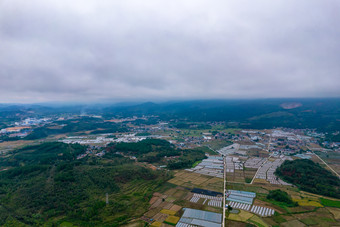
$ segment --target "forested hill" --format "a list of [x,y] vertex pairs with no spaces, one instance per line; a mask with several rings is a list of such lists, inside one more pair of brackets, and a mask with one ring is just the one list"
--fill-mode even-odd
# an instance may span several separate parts
[[181,149],[175,149],[174,145],[170,144],[168,141],[159,139],[146,139],[135,143],[124,143],[110,144],[108,149],[112,149],[113,151],[118,152],[136,157],[138,161],[167,166],[170,169],[174,169],[189,168],[196,162],[206,158],[205,153],[201,150],[197,149],[193,150],[189,149],[179,150]]
[[336,198],[340,198],[340,182],[339,178],[327,170],[323,168],[318,164],[310,160],[302,159],[298,159],[293,161],[286,161],[274,172],[284,180],[297,186],[302,190],[313,193],[332,197]]
[[[62,113],[73,114],[94,114],[101,115],[106,119],[110,119],[113,117],[125,117],[149,115],[154,115],[163,120],[182,120],[198,122],[215,121],[225,121],[228,127],[249,128],[255,128],[260,129],[278,127],[301,128],[315,128],[321,131],[340,131],[340,98],[300,99],[267,99],[245,100],[214,100],[186,101],[155,103],[150,102],[139,104],[131,104],[127,103],[119,104],[83,105],[56,106],[28,105],[0,105],[0,126],[4,127],[11,122],[30,117],[55,116]],[[46,134],[55,132],[42,132]]]
[[128,106],[116,106],[104,108],[103,114],[109,115],[112,114],[118,114],[123,116],[144,115],[158,115],[163,120],[179,119],[198,122],[201,121],[225,121],[230,126],[245,128],[256,128],[260,129],[278,127],[301,128],[316,128],[322,131],[340,131],[340,126],[339,122],[340,118],[340,99],[273,99],[251,100],[217,100],[195,101],[188,101],[154,104],[156,103],[146,103],[138,105]]
[[[169,179],[170,173],[166,171],[156,171],[136,165],[134,161],[112,152],[101,158],[93,157],[87,157],[80,160],[76,159],[77,155],[82,153],[87,149],[81,145],[58,143],[45,143],[40,145],[27,147],[13,152],[0,159],[1,170],[0,175],[0,225],[19,226],[27,225],[32,226],[46,225],[51,226],[57,226],[63,223],[73,223],[82,226],[119,226],[125,224],[128,220],[141,216],[147,209],[153,192]],[[105,202],[105,193],[109,193],[109,206]]]

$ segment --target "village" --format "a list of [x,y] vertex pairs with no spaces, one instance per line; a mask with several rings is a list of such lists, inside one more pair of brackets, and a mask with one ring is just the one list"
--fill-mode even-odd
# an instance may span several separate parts
[[[142,219],[148,222],[153,226],[175,225],[179,227],[196,226],[223,226],[224,214],[224,209],[228,210],[227,219],[230,225],[234,221],[243,221],[260,226],[269,226],[273,219],[275,213],[282,213],[282,209],[269,203],[264,203],[261,193],[270,189],[282,189],[295,191],[295,186],[284,181],[275,175],[275,171],[285,160],[306,159],[312,159],[321,163],[309,147],[315,147],[324,152],[328,152],[317,145],[317,140],[311,136],[306,136],[307,130],[276,129],[272,130],[241,130],[235,134],[218,133],[214,135],[208,132],[202,133],[202,137],[194,137],[188,138],[183,136],[184,141],[177,143],[180,147],[200,145],[200,146],[221,138],[233,141],[231,145],[216,150],[216,155],[206,154],[207,158],[192,168],[177,172],[174,179],[168,181],[177,186],[166,191],[162,194],[157,194],[152,198],[150,211],[145,214]],[[316,198],[309,197],[311,204],[317,207],[323,207]],[[303,196],[296,194],[295,199],[300,205],[305,205]],[[178,205],[182,205],[183,215],[177,216]],[[227,189],[223,194],[223,181]],[[291,221],[297,224],[297,220]]]

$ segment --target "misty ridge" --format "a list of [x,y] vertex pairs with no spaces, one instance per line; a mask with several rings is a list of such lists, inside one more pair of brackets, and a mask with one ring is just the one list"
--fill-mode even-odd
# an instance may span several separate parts
[[[169,120],[173,119],[197,122],[212,122],[217,121],[226,122],[227,127],[254,128],[261,129],[277,127],[300,128],[314,128],[323,131],[336,131],[340,130],[338,122],[340,115],[340,101],[336,98],[299,99],[275,99],[233,100],[203,100],[183,101],[134,103],[98,104],[68,104],[67,106],[58,104],[28,104],[24,105],[16,104],[2,104],[0,107],[0,113],[11,115],[20,111],[26,116],[47,115],[54,115],[59,113],[70,114],[79,114],[80,116],[97,115],[101,115],[105,118],[116,117],[114,116],[127,117],[150,115],[158,116],[160,120]],[[24,116],[16,117],[18,120]]]

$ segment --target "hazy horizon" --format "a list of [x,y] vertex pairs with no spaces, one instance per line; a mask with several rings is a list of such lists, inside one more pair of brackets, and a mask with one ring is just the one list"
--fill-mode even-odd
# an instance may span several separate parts
[[244,98],[222,99],[178,99],[156,100],[136,100],[114,101],[104,101],[100,100],[94,101],[58,101],[36,102],[25,102],[27,103],[19,102],[0,102],[0,106],[23,105],[23,106],[28,105],[28,106],[32,105],[57,107],[70,106],[130,106],[147,104],[149,103],[162,105],[165,104],[188,103],[192,102],[193,103],[207,103],[218,102],[222,103],[248,102],[262,102],[269,101],[267,102],[290,103],[300,103],[319,100],[324,101],[336,100],[340,101],[340,97],[281,97],[277,98]]

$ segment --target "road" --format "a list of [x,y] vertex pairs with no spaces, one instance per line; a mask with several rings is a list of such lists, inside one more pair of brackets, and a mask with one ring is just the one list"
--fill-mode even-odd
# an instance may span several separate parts
[[223,176],[224,174],[223,187],[223,214],[222,227],[225,227],[225,219],[226,209],[225,211],[226,205],[226,197],[225,199],[226,191],[226,158],[227,157],[223,156],[223,163],[224,167],[223,169],[224,173]]
[[330,170],[336,174],[336,177],[337,175],[340,179],[340,175],[332,168],[319,156],[315,153],[314,152],[308,145],[307,147],[308,149],[322,161]]

